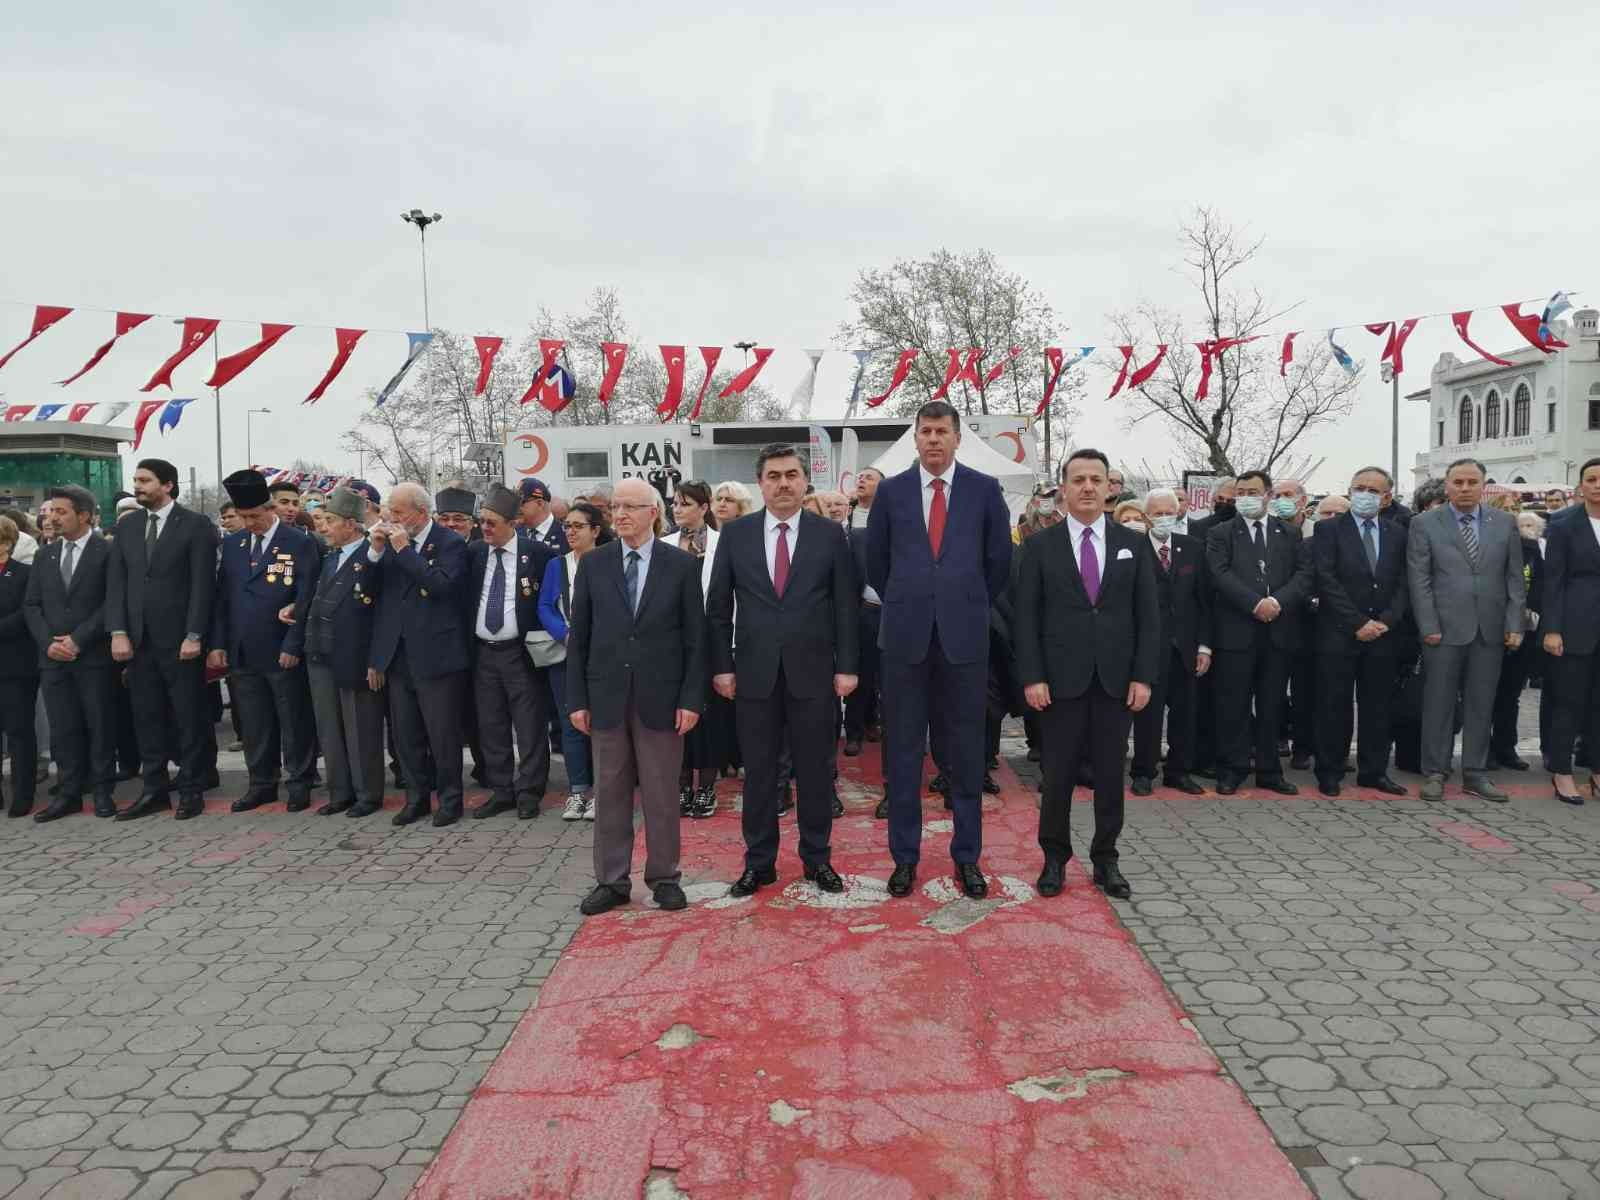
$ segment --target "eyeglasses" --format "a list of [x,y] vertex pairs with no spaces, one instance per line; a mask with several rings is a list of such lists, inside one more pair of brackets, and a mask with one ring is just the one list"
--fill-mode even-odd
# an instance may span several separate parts
[[563,523],[563,528],[570,532],[577,532],[586,530],[593,527],[586,521],[569,521]]
[[656,510],[656,505],[647,503],[614,503],[612,507],[614,511],[627,512],[647,512]]

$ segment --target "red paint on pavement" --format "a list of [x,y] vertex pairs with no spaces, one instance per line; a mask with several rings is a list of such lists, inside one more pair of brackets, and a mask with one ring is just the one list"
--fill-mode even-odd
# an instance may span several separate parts
[[1516,848],[1513,844],[1481,828],[1462,822],[1445,822],[1435,825],[1439,831],[1464,843],[1472,849],[1493,853],[1514,853]]
[[1578,881],[1558,881],[1550,884],[1551,889],[1559,894],[1572,898],[1581,898],[1590,896],[1595,890],[1591,885]]
[[78,934],[100,937],[109,936],[148,912],[169,903],[175,898],[174,893],[188,885],[182,881],[175,881],[170,892],[155,893],[150,895],[124,898],[108,913],[86,916],[64,930],[65,934]]
[[853,882],[861,907],[815,908],[816,893],[798,881],[793,817],[784,818],[780,881],[751,900],[709,908],[694,883],[735,878],[743,850],[736,813],[683,823],[685,882],[697,900],[686,913],[656,912],[636,881],[634,905],[584,923],[414,1193],[415,1200],[508,1200],[513,1197],[638,1197],[648,1174],[665,1172],[693,1200],[775,1197],[1108,1197],[1291,1200],[1309,1193],[1240,1090],[1224,1075],[1100,893],[1075,869],[1063,896],[1045,901],[1031,892],[1039,864],[1033,794],[1002,767],[1003,797],[986,799],[984,864],[992,887],[988,902],[957,899],[949,875],[947,813],[931,799],[918,889],[905,900],[886,897],[885,825],[869,816],[877,794],[855,785],[862,760],[842,760],[847,816],[834,822],[834,866],[847,877],[871,876],[878,891]]
[[281,833],[262,830],[254,830],[243,833],[215,850],[194,858],[189,865],[196,867],[228,865],[237,862],[246,855],[259,849],[280,837]]

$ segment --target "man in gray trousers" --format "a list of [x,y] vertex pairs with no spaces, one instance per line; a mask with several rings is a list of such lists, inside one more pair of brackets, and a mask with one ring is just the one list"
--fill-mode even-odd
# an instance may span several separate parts
[[1446,475],[1447,503],[1413,518],[1408,530],[1407,557],[1409,587],[1415,619],[1423,643],[1424,687],[1421,747],[1422,799],[1440,801],[1452,758],[1456,704],[1459,696],[1463,713],[1462,758],[1463,789],[1469,794],[1500,803],[1509,799],[1487,776],[1487,751],[1493,704],[1505,648],[1517,649],[1522,637],[1525,597],[1521,540],[1515,522],[1506,514],[1481,503],[1486,474],[1482,463],[1466,457],[1451,464]]
[[643,480],[627,479],[615,486],[612,526],[619,539],[582,556],[572,589],[565,700],[573,727],[592,738],[595,778],[594,856],[597,885],[579,906],[585,915],[595,915],[630,901],[634,795],[637,787],[644,819],[647,854],[644,876],[659,908],[681,910],[688,903],[681,887],[678,784],[685,735],[695,726],[704,705],[708,675],[706,622],[702,597],[700,560],[653,537],[658,494]]

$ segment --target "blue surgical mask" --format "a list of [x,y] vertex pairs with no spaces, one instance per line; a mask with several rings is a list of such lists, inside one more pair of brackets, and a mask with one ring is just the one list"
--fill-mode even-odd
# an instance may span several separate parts
[[1235,503],[1238,514],[1249,520],[1254,520],[1262,516],[1266,508],[1265,497],[1249,495],[1238,495],[1235,499]]
[[1293,518],[1296,512],[1296,501],[1290,497],[1277,497],[1270,502],[1269,509],[1272,516],[1285,520]]
[[1364,491],[1357,491],[1350,494],[1351,511],[1358,518],[1367,519],[1377,515],[1381,508],[1382,500],[1380,494]]

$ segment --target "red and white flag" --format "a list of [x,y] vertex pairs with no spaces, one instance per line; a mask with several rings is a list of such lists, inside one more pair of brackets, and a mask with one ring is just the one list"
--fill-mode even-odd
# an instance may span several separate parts
[[480,368],[473,395],[482,395],[487,386],[495,357],[503,343],[503,338],[495,336],[476,336],[474,340],[479,358]]
[[659,351],[667,371],[668,381],[666,390],[662,400],[656,408],[657,413],[665,420],[676,416],[681,404],[685,370],[684,347],[680,345],[659,345]]
[[731,379],[727,385],[718,393],[719,398],[725,398],[742,393],[749,388],[773,353],[773,348],[753,348],[754,360]]
[[89,411],[96,406],[92,402],[76,404],[69,408],[68,421],[76,423],[84,421]]
[[888,388],[883,393],[865,400],[866,405],[870,407],[880,407],[907,379],[920,352],[917,348],[900,351]]
[[529,387],[519,402],[523,406],[540,394],[541,387],[557,364],[557,357],[565,344],[563,340],[540,338],[539,343],[541,354],[541,362]]
[[1001,377],[1007,365],[1014,361],[1022,352],[1022,346],[1014,345],[1008,348],[1001,360],[992,367],[983,377],[981,387],[986,388]]
[[149,319],[150,314],[118,312],[115,318],[115,328],[113,337],[99,347],[79,370],[65,380],[60,381],[60,386],[65,386],[80,378],[99,363],[109,352],[120,338]]
[[243,350],[219,359],[211,376],[205,383],[205,387],[216,388],[224,386],[251,365],[294,327],[288,324],[261,323],[262,336],[257,342]]
[[135,434],[133,445],[134,452],[140,448],[146,427],[151,417],[158,411],[165,407],[168,402],[160,400],[140,402],[133,426]]
[[322,397],[328,387],[345,367],[357,343],[366,330],[339,327],[336,331],[336,355],[321,380],[302,403],[307,404],[314,403]]
[[628,350],[628,344],[617,342],[603,342],[601,347],[605,361],[605,368],[597,397],[602,406],[607,406],[624,368]]
[[948,359],[945,377],[940,387],[929,398],[935,400],[944,399],[951,387],[957,383],[966,382],[981,390],[982,384],[977,374],[977,366],[983,355],[982,348],[970,348],[964,351],[951,347],[947,351]]
[[181,346],[157,370],[150,380],[140,390],[146,392],[152,391],[158,386],[171,386],[171,375],[175,368],[202,346],[214,333],[219,323],[219,319],[189,317],[184,319]]
[[4,367],[14,355],[40,336],[54,324],[73,311],[70,307],[39,305],[35,307],[35,313],[28,336],[21,342],[0,358],[0,368]]
[[702,381],[689,417],[690,421],[698,419],[705,395],[721,353],[721,347],[711,347],[701,346],[700,351],[704,365],[704,373]]

